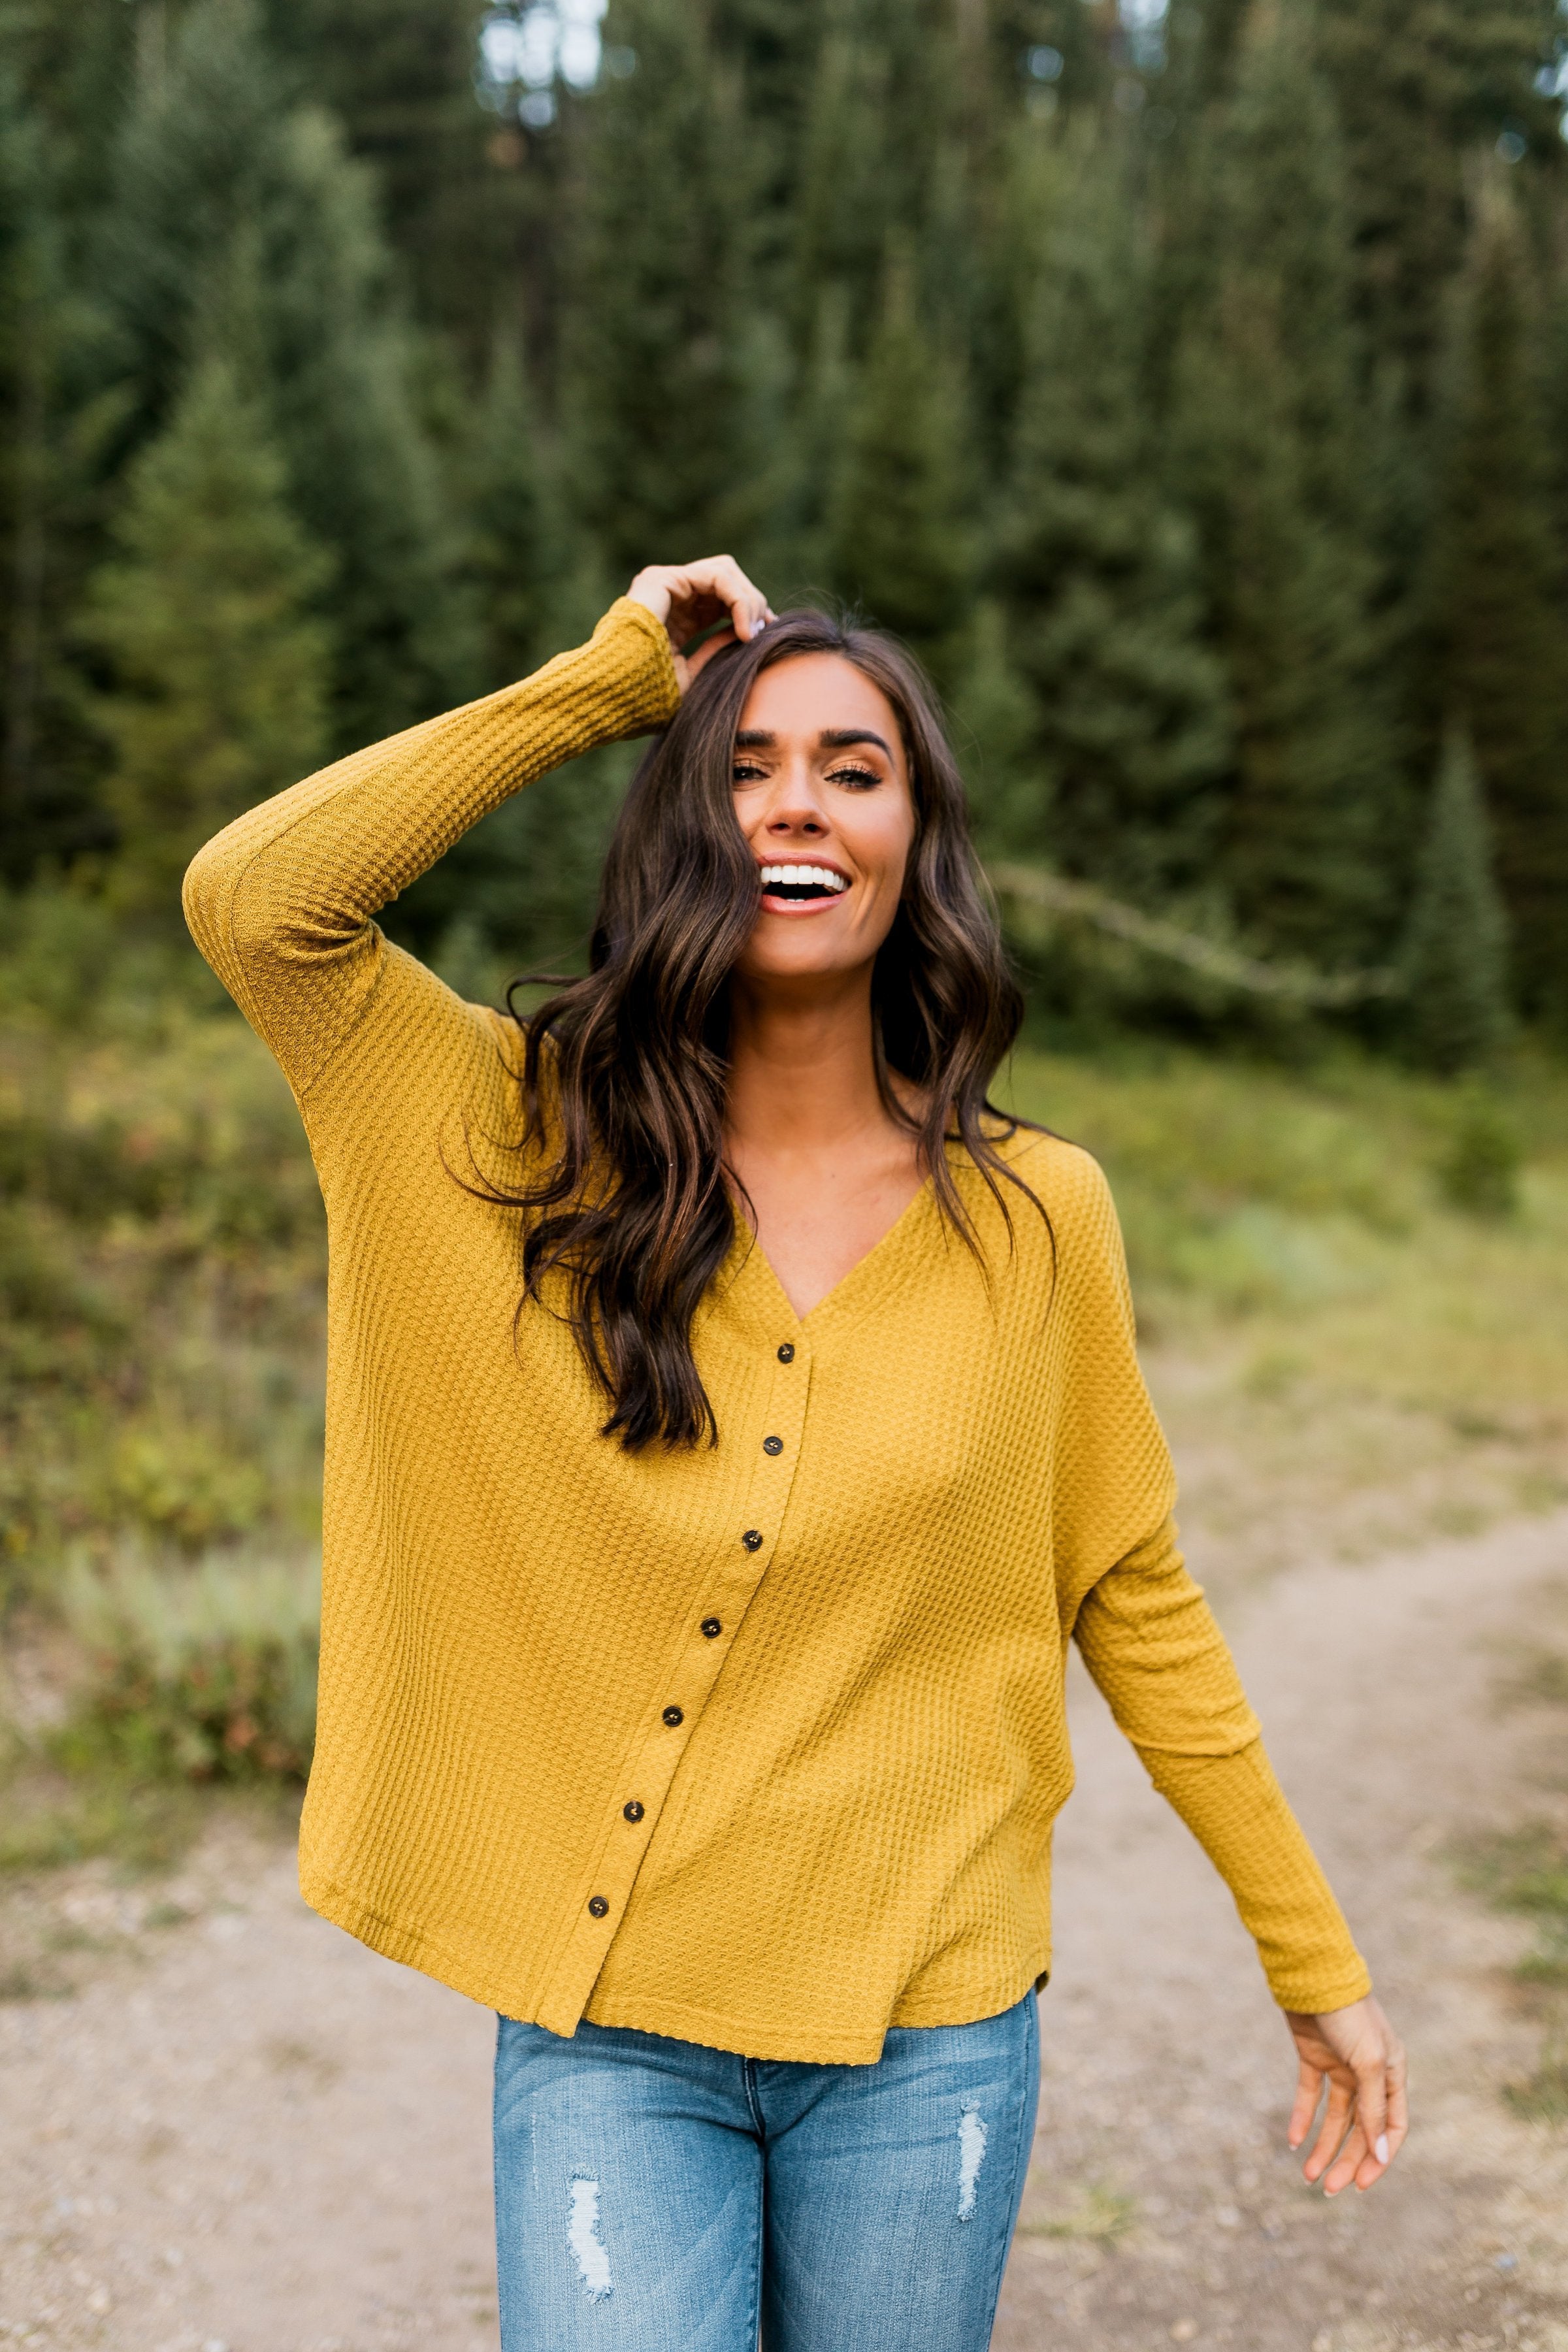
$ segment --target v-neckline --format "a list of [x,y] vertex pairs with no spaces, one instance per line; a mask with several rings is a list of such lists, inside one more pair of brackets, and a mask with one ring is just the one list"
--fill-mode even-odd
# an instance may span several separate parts
[[902,1231],[934,1196],[933,1180],[929,1174],[881,1234],[802,1317],[794,1307],[756,1233],[737,1203],[732,1205],[735,1221],[734,1279],[739,1279],[752,1264],[774,1291],[794,1329],[809,1337],[813,1326],[832,1308],[842,1309],[847,1297],[853,1306],[853,1296],[881,1271],[878,1265]]

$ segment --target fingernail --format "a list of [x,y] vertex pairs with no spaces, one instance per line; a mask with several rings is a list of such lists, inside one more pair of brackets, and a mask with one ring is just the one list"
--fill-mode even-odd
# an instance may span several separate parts
[[1388,2141],[1385,2135],[1380,2135],[1374,2145],[1374,2154],[1378,2162],[1382,2165],[1386,2165],[1389,2159]]

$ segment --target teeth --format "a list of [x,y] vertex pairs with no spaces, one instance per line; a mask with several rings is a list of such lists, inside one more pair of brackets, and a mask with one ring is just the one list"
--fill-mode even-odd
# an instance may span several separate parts
[[831,869],[813,865],[781,864],[763,866],[760,870],[760,878],[764,888],[771,885],[816,886],[836,893],[841,893],[848,887],[847,878]]

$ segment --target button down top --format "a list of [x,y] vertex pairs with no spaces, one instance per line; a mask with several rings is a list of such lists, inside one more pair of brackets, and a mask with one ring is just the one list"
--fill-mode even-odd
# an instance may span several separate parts
[[[341,762],[236,821],[192,867],[186,899],[201,948],[283,1064],[307,1123],[331,1240],[320,1735],[300,1840],[305,1896],[350,1932],[509,2015],[569,2034],[582,2016],[773,2060],[875,2061],[888,2026],[955,2023],[999,2013],[1048,1965],[1050,1825],[1072,1782],[1063,1694],[1065,1642],[1074,1635],[1120,1722],[1228,1877],[1282,2003],[1302,2011],[1340,2007],[1366,1989],[1366,1973],[1273,1781],[1226,1649],[1173,1542],[1171,1465],[1139,1374],[1117,1227],[1101,1173],[1085,1152],[1046,1134],[1020,1133],[1001,1147],[1051,1216],[1011,1195],[1011,1226],[960,1150],[949,1155],[984,1262],[955,1244],[927,1185],[873,1250],[802,1321],[741,1226],[692,1325],[697,1365],[718,1419],[718,1444],[631,1454],[599,1435],[606,1412],[550,1290],[516,1322],[520,1217],[461,1181],[465,1140],[480,1158],[519,1132],[518,1031],[503,1014],[466,1003],[380,931],[371,917],[520,784],[596,745],[667,724],[679,698],[663,625],[623,601],[584,647],[522,683]],[[682,1740],[660,1720],[672,1687],[681,1689]],[[699,1631],[710,1608],[730,1630],[721,1643]],[[628,1786],[647,1818],[622,1820]]]

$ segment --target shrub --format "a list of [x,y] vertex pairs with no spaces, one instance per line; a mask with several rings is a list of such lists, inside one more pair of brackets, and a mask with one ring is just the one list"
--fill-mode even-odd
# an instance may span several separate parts
[[206,1431],[166,1425],[125,1430],[115,1446],[109,1483],[118,1521],[131,1520],[156,1540],[168,1542],[192,1557],[223,1539],[250,1533],[263,1518],[268,1500],[266,1475],[258,1463],[233,1458]]
[[1479,1093],[1466,1098],[1456,1119],[1449,1146],[1437,1169],[1440,1189],[1450,1204],[1469,1214],[1488,1218],[1505,1218],[1517,1209],[1519,1177],[1523,1157],[1521,1141],[1515,1129],[1496,1104]]
[[90,1661],[89,1676],[57,1746],[67,1766],[111,1764],[143,1776],[214,1782],[304,1780],[313,1747],[319,1633],[318,1579],[314,1563],[214,1554],[195,1567],[176,1568],[126,1552],[102,1570],[78,1562],[63,1584],[63,1613]]

